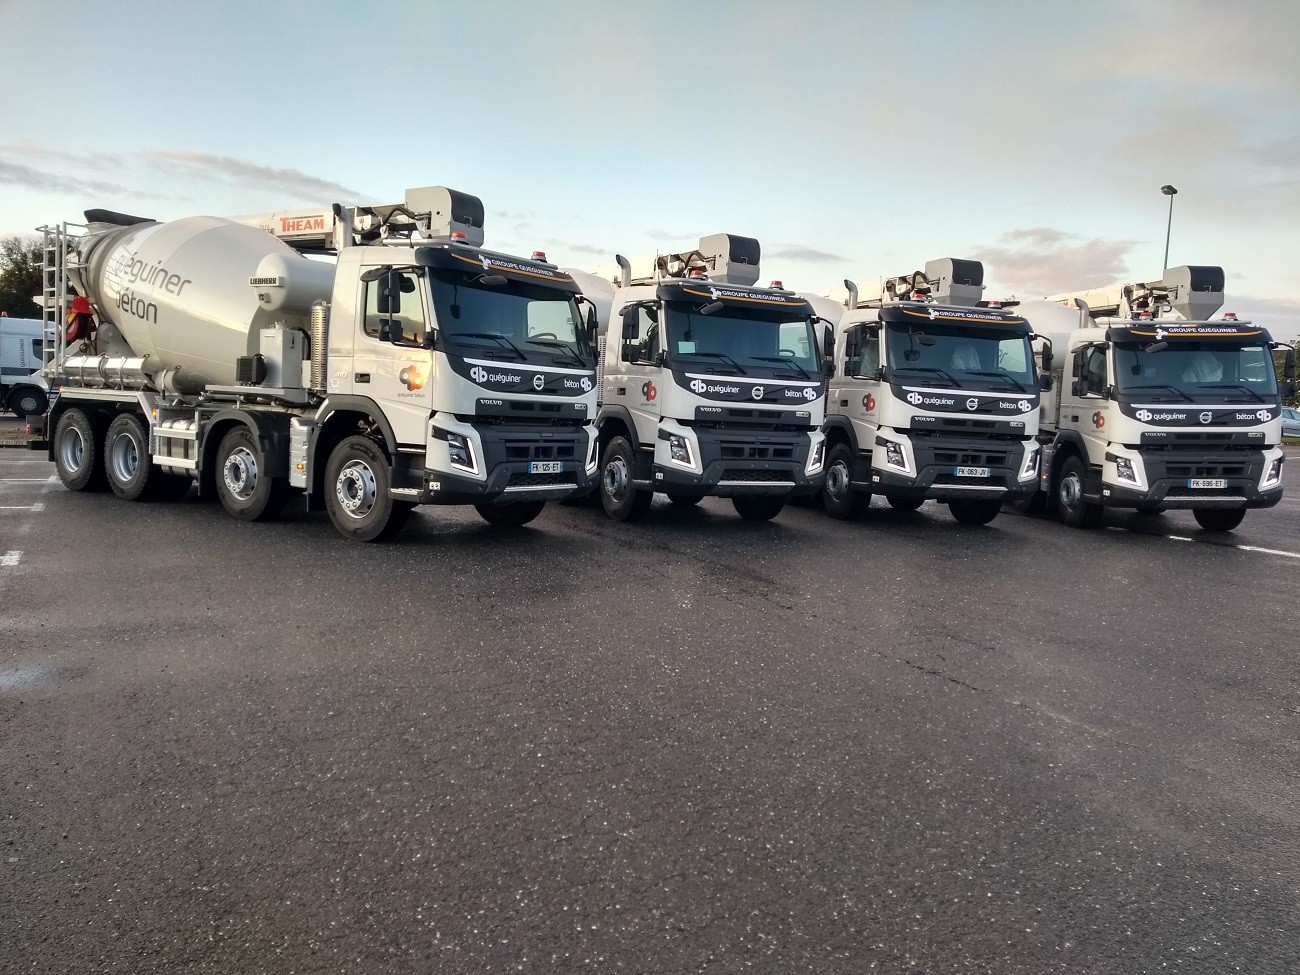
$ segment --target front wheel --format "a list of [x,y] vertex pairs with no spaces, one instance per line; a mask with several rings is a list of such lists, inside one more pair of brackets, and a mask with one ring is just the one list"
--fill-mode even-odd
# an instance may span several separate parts
[[369,542],[386,540],[403,527],[414,505],[408,502],[395,502],[390,495],[390,466],[387,456],[374,440],[362,435],[354,435],[343,440],[329,456],[325,479],[326,505],[331,521],[340,534],[354,541]]
[[924,502],[924,498],[916,498],[893,496],[887,496],[887,501],[892,509],[905,512],[913,512],[919,509]]
[[240,426],[227,433],[219,445],[216,457],[216,492],[223,507],[230,516],[242,521],[260,521],[272,519],[281,512],[288,498],[288,483],[286,479],[272,477],[269,467],[258,440],[249,428]]
[[823,507],[827,514],[838,519],[855,519],[865,514],[870,504],[870,494],[856,490],[851,484],[851,475],[855,458],[848,444],[840,442],[831,447],[827,457],[826,475],[822,495]]
[[1193,516],[1202,529],[1209,531],[1217,531],[1221,532],[1233,530],[1239,526],[1245,517],[1245,509],[1193,509]]
[[489,524],[500,527],[520,527],[532,521],[541,514],[545,506],[546,501],[533,501],[506,505],[476,504],[475,508],[479,515]]
[[959,523],[967,525],[987,525],[997,516],[1001,509],[1001,500],[969,500],[967,501],[955,501],[949,502],[949,508],[952,515]]
[[776,517],[784,508],[786,501],[785,496],[740,496],[733,498],[733,506],[742,519],[753,521],[768,521]]
[[7,402],[7,407],[9,411],[20,417],[24,417],[44,414],[48,406],[48,400],[44,391],[36,387],[28,386],[19,386],[10,393]]
[[607,515],[617,521],[629,522],[641,519],[649,511],[653,497],[653,492],[635,487],[632,482],[635,456],[631,442],[626,437],[616,436],[609,441],[604,451],[601,468],[600,492],[602,504]]
[[1097,527],[1102,520],[1103,510],[1100,505],[1086,500],[1084,496],[1084,488],[1086,471],[1082,460],[1076,456],[1071,456],[1063,463],[1056,486],[1057,509],[1061,522],[1072,528],[1087,529]]

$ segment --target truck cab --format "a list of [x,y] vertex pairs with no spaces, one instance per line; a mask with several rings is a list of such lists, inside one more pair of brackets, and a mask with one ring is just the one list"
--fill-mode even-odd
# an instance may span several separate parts
[[957,521],[985,525],[996,516],[1003,501],[1034,492],[1038,471],[1037,433],[1040,380],[1035,367],[1029,326],[1022,317],[977,301],[983,285],[979,262],[947,259],[928,263],[926,271],[888,280],[883,298],[859,303],[855,285],[846,281],[851,295],[834,332],[834,375],[830,383],[825,428],[828,444],[823,506],[832,517],[849,518],[863,514],[873,494],[884,496],[895,509],[916,510],[926,499],[947,503]]
[[42,320],[0,316],[0,407],[21,417],[42,415],[47,407],[47,386],[38,373],[43,365]]
[[702,239],[698,250],[660,257],[652,274],[636,279],[627,260],[620,257],[620,287],[592,275],[578,276],[584,292],[595,299],[601,335],[598,426],[601,449],[600,496],[607,515],[617,520],[633,520],[645,514],[656,491],[679,504],[694,504],[706,496],[728,497],[742,518],[761,521],[775,517],[792,496],[815,494],[821,487],[823,452],[824,373],[811,303],[774,282],[772,288],[757,287],[759,244],[753,239],[719,233]]

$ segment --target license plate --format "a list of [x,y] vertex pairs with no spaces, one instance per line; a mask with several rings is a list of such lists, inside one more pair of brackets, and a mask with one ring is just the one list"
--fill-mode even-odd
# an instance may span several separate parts
[[991,469],[986,467],[954,467],[954,474],[956,477],[971,478],[987,478],[991,476]]
[[1187,481],[1187,487],[1191,489],[1224,489],[1228,486],[1226,479],[1210,478],[1194,478]]
[[560,462],[530,462],[529,467],[529,473],[534,474],[562,473],[564,465]]

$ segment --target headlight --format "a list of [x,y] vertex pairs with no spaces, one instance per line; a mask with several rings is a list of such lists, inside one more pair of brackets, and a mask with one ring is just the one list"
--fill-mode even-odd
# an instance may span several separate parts
[[905,471],[909,470],[906,460],[902,445],[891,441],[885,443],[887,465]]
[[1260,487],[1264,488],[1280,482],[1282,469],[1285,457],[1279,457],[1274,459],[1263,479],[1260,481]]
[[817,442],[811,450],[808,462],[806,466],[806,473],[813,474],[820,470],[824,461],[824,453],[825,441],[824,439]]
[[453,433],[447,433],[448,452],[451,465],[477,473],[472,446],[464,436]]
[[1134,484],[1138,484],[1139,480],[1136,475],[1130,458],[1121,457],[1117,457],[1115,461],[1117,476],[1120,480],[1124,480]]
[[670,434],[668,440],[670,457],[673,462],[692,468],[693,464],[689,444],[685,437],[677,434]]
[[592,435],[589,447],[589,451],[586,463],[586,469],[587,473],[594,473],[598,464],[598,439]]
[[1019,475],[1020,480],[1029,480],[1037,477],[1040,451],[1036,449],[1032,449],[1028,451]]

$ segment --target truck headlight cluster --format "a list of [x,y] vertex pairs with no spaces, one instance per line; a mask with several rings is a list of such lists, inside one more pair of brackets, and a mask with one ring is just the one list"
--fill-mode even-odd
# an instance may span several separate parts
[[809,458],[806,468],[806,474],[815,474],[823,467],[824,457],[825,440],[820,440],[815,444],[810,452]]
[[586,473],[591,474],[596,471],[598,464],[598,453],[599,443],[596,437],[592,436],[590,443],[586,464]]
[[904,451],[901,444],[890,441],[885,443],[886,457],[886,461],[889,466],[905,471],[909,470]]
[[1271,486],[1280,482],[1282,469],[1285,457],[1278,457],[1272,461],[1268,470],[1260,483],[1260,489]]
[[694,467],[689,444],[686,438],[677,434],[669,434],[668,441],[670,457],[673,462],[688,467]]
[[452,466],[476,473],[477,469],[472,446],[464,436],[448,432],[447,437],[449,459]]
[[1040,453],[1039,450],[1034,449],[1028,451],[1019,475],[1019,479],[1023,481],[1037,478]]
[[1138,478],[1134,470],[1132,462],[1129,458],[1121,457],[1117,457],[1115,461],[1117,476],[1120,480],[1127,481],[1134,484],[1140,483]]

